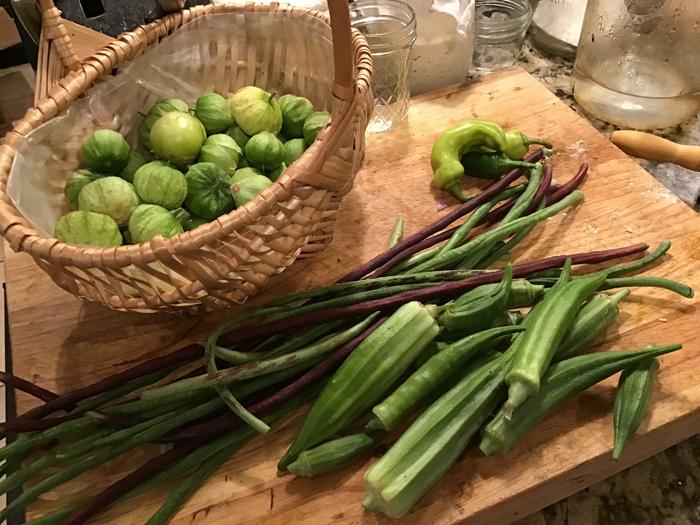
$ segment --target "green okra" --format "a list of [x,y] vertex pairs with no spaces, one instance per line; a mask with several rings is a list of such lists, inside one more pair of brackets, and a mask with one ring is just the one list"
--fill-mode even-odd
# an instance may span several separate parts
[[619,458],[626,444],[640,426],[648,410],[659,365],[659,360],[655,357],[651,357],[638,362],[633,366],[625,369],[621,375],[615,396],[613,416],[614,434],[614,446],[612,456],[615,461]]
[[300,453],[295,461],[289,464],[287,470],[299,476],[309,477],[337,470],[343,467],[362,456],[369,453],[376,445],[376,441],[365,433],[357,433],[332,440]]
[[486,455],[510,450],[527,432],[550,413],[571,397],[621,370],[637,365],[641,361],[679,350],[683,345],[675,344],[656,347],[650,347],[639,350],[591,353],[573,357],[552,365],[542,379],[539,391],[528,398],[508,419],[504,408],[487,424],[482,433],[481,450]]
[[492,323],[492,327],[507,326],[515,326],[520,325],[523,321],[524,317],[522,313],[518,310],[504,312],[494,318]]
[[464,296],[441,307],[438,317],[438,324],[443,328],[449,331],[477,332],[489,326],[495,317],[506,310],[509,302],[512,280],[512,267],[508,266],[505,270],[502,280],[489,294],[477,296],[469,291],[466,295],[472,296],[466,300]]
[[346,428],[371,408],[395,383],[440,331],[435,319],[436,308],[413,301],[403,305],[396,311],[358,346],[343,363],[321,393],[311,409],[289,448],[278,464],[279,470],[285,470],[297,457],[299,453],[321,443]]
[[366,427],[368,433],[379,431],[388,432],[394,429],[408,418],[420,403],[424,401],[457,371],[461,369],[469,360],[493,348],[493,343],[499,339],[522,331],[523,327],[505,327],[493,328],[465,337],[449,345],[434,355],[429,359],[388,397],[372,409],[372,416]]
[[509,355],[488,355],[462,378],[458,383],[439,398],[407,429],[383,457],[369,469],[365,475],[366,496],[363,505],[370,510],[384,513],[395,518],[403,516],[451,467],[462,453],[473,436],[502,399],[505,393],[503,381]]
[[[550,363],[565,334],[573,323],[578,311],[605,279],[605,272],[589,276],[579,277],[569,281],[560,281],[544,298],[525,320],[526,330],[516,339],[513,362],[506,378],[509,388],[509,395],[504,407],[507,417],[530,396],[537,392],[540,386],[540,380]],[[561,277],[566,277],[567,272],[563,272]]]
[[572,325],[564,336],[554,356],[552,361],[560,361],[576,354],[590,344],[610,326],[617,318],[619,314],[619,303],[630,294],[630,289],[623,289],[613,295],[603,294],[596,294],[585,304],[581,308],[577,314]]

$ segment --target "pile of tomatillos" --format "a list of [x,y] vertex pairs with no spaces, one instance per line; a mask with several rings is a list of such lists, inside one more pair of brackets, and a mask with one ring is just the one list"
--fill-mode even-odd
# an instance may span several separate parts
[[217,93],[206,93],[198,97],[193,110],[182,100],[173,97],[159,101],[148,111],[138,129],[139,149],[133,151],[121,133],[107,129],[98,129],[85,138],[81,150],[84,167],[72,173],[65,183],[64,192],[71,211],[60,218],[55,228],[55,238],[71,244],[107,247],[146,242],[157,236],[167,238],[202,225],[246,203],[274,182],[315,140],[318,134],[330,121],[330,113],[316,110],[308,99],[290,94],[277,97],[255,86],[245,86],[226,98]]

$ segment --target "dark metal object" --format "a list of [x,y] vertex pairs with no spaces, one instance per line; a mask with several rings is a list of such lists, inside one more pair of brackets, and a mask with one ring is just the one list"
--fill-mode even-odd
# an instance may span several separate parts
[[[142,24],[148,23],[164,16],[168,13],[161,8],[156,0],[55,0],[56,7],[62,11],[64,18],[111,36],[116,37],[123,32],[130,31]],[[210,0],[186,0],[185,7],[208,4]]]

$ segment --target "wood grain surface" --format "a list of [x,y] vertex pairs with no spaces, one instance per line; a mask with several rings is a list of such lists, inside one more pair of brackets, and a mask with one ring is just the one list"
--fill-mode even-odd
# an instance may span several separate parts
[[[540,225],[516,254],[519,261],[554,254],[627,245],[642,241],[654,246],[663,239],[673,240],[671,255],[647,274],[677,278],[700,289],[700,220],[697,215],[523,70],[511,69],[462,86],[427,94],[413,100],[407,121],[392,133],[368,136],[367,160],[354,189],[343,203],[336,238],[325,252],[313,260],[299,263],[277,278],[270,291],[254,303],[294,290],[330,282],[384,249],[396,216],[405,215],[408,235],[434,220],[455,202],[430,189],[429,151],[434,140],[448,125],[473,117],[494,119],[507,128],[516,127],[531,135],[550,137],[560,153],[553,160],[556,181],[566,181],[584,160],[591,163],[590,176],[584,187],[586,202]],[[700,353],[698,300],[685,300],[665,291],[637,288],[623,306],[621,320],[607,334],[604,348],[638,347],[650,343],[684,342],[683,351],[663,357],[651,414],[618,463],[610,459],[612,440],[611,409],[616,377],[576,397],[534,429],[521,444],[506,455],[482,458],[472,448],[401,523],[508,523],[579,490],[700,431]],[[7,272],[12,344],[16,373],[61,393],[131,365],[143,357],[196,338],[216,320],[112,313],[98,306],[81,303],[54,285],[25,255],[7,253]],[[371,460],[313,480],[277,475],[275,465],[301,418],[300,414],[278,425],[272,435],[257,438],[220,469],[180,512],[173,523],[382,523],[391,521],[364,511],[362,476]],[[30,516],[40,515],[77,498],[85,498],[143,461],[153,451],[145,449],[90,476],[81,477],[47,495],[30,509]],[[96,522],[140,524],[157,508],[165,488],[121,503]],[[22,411],[32,406],[32,400],[22,397],[19,404]]]

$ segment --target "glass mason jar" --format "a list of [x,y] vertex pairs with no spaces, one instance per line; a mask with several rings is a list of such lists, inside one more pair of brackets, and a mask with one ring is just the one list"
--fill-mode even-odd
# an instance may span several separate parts
[[673,126],[693,116],[700,106],[700,2],[693,0],[588,0],[574,68],[574,94],[578,103],[592,115],[619,126],[642,129],[648,129]]
[[479,73],[489,72],[505,68],[514,65],[520,52],[532,15],[530,0],[476,0],[475,11],[475,46],[472,66]]
[[412,51],[416,36],[416,26],[415,13],[409,5],[397,0],[358,0],[350,4],[351,24],[364,35],[371,49],[373,61],[373,72],[372,85],[376,105],[367,130],[371,132],[381,132],[389,130],[406,117],[410,93],[410,79],[412,67]]

